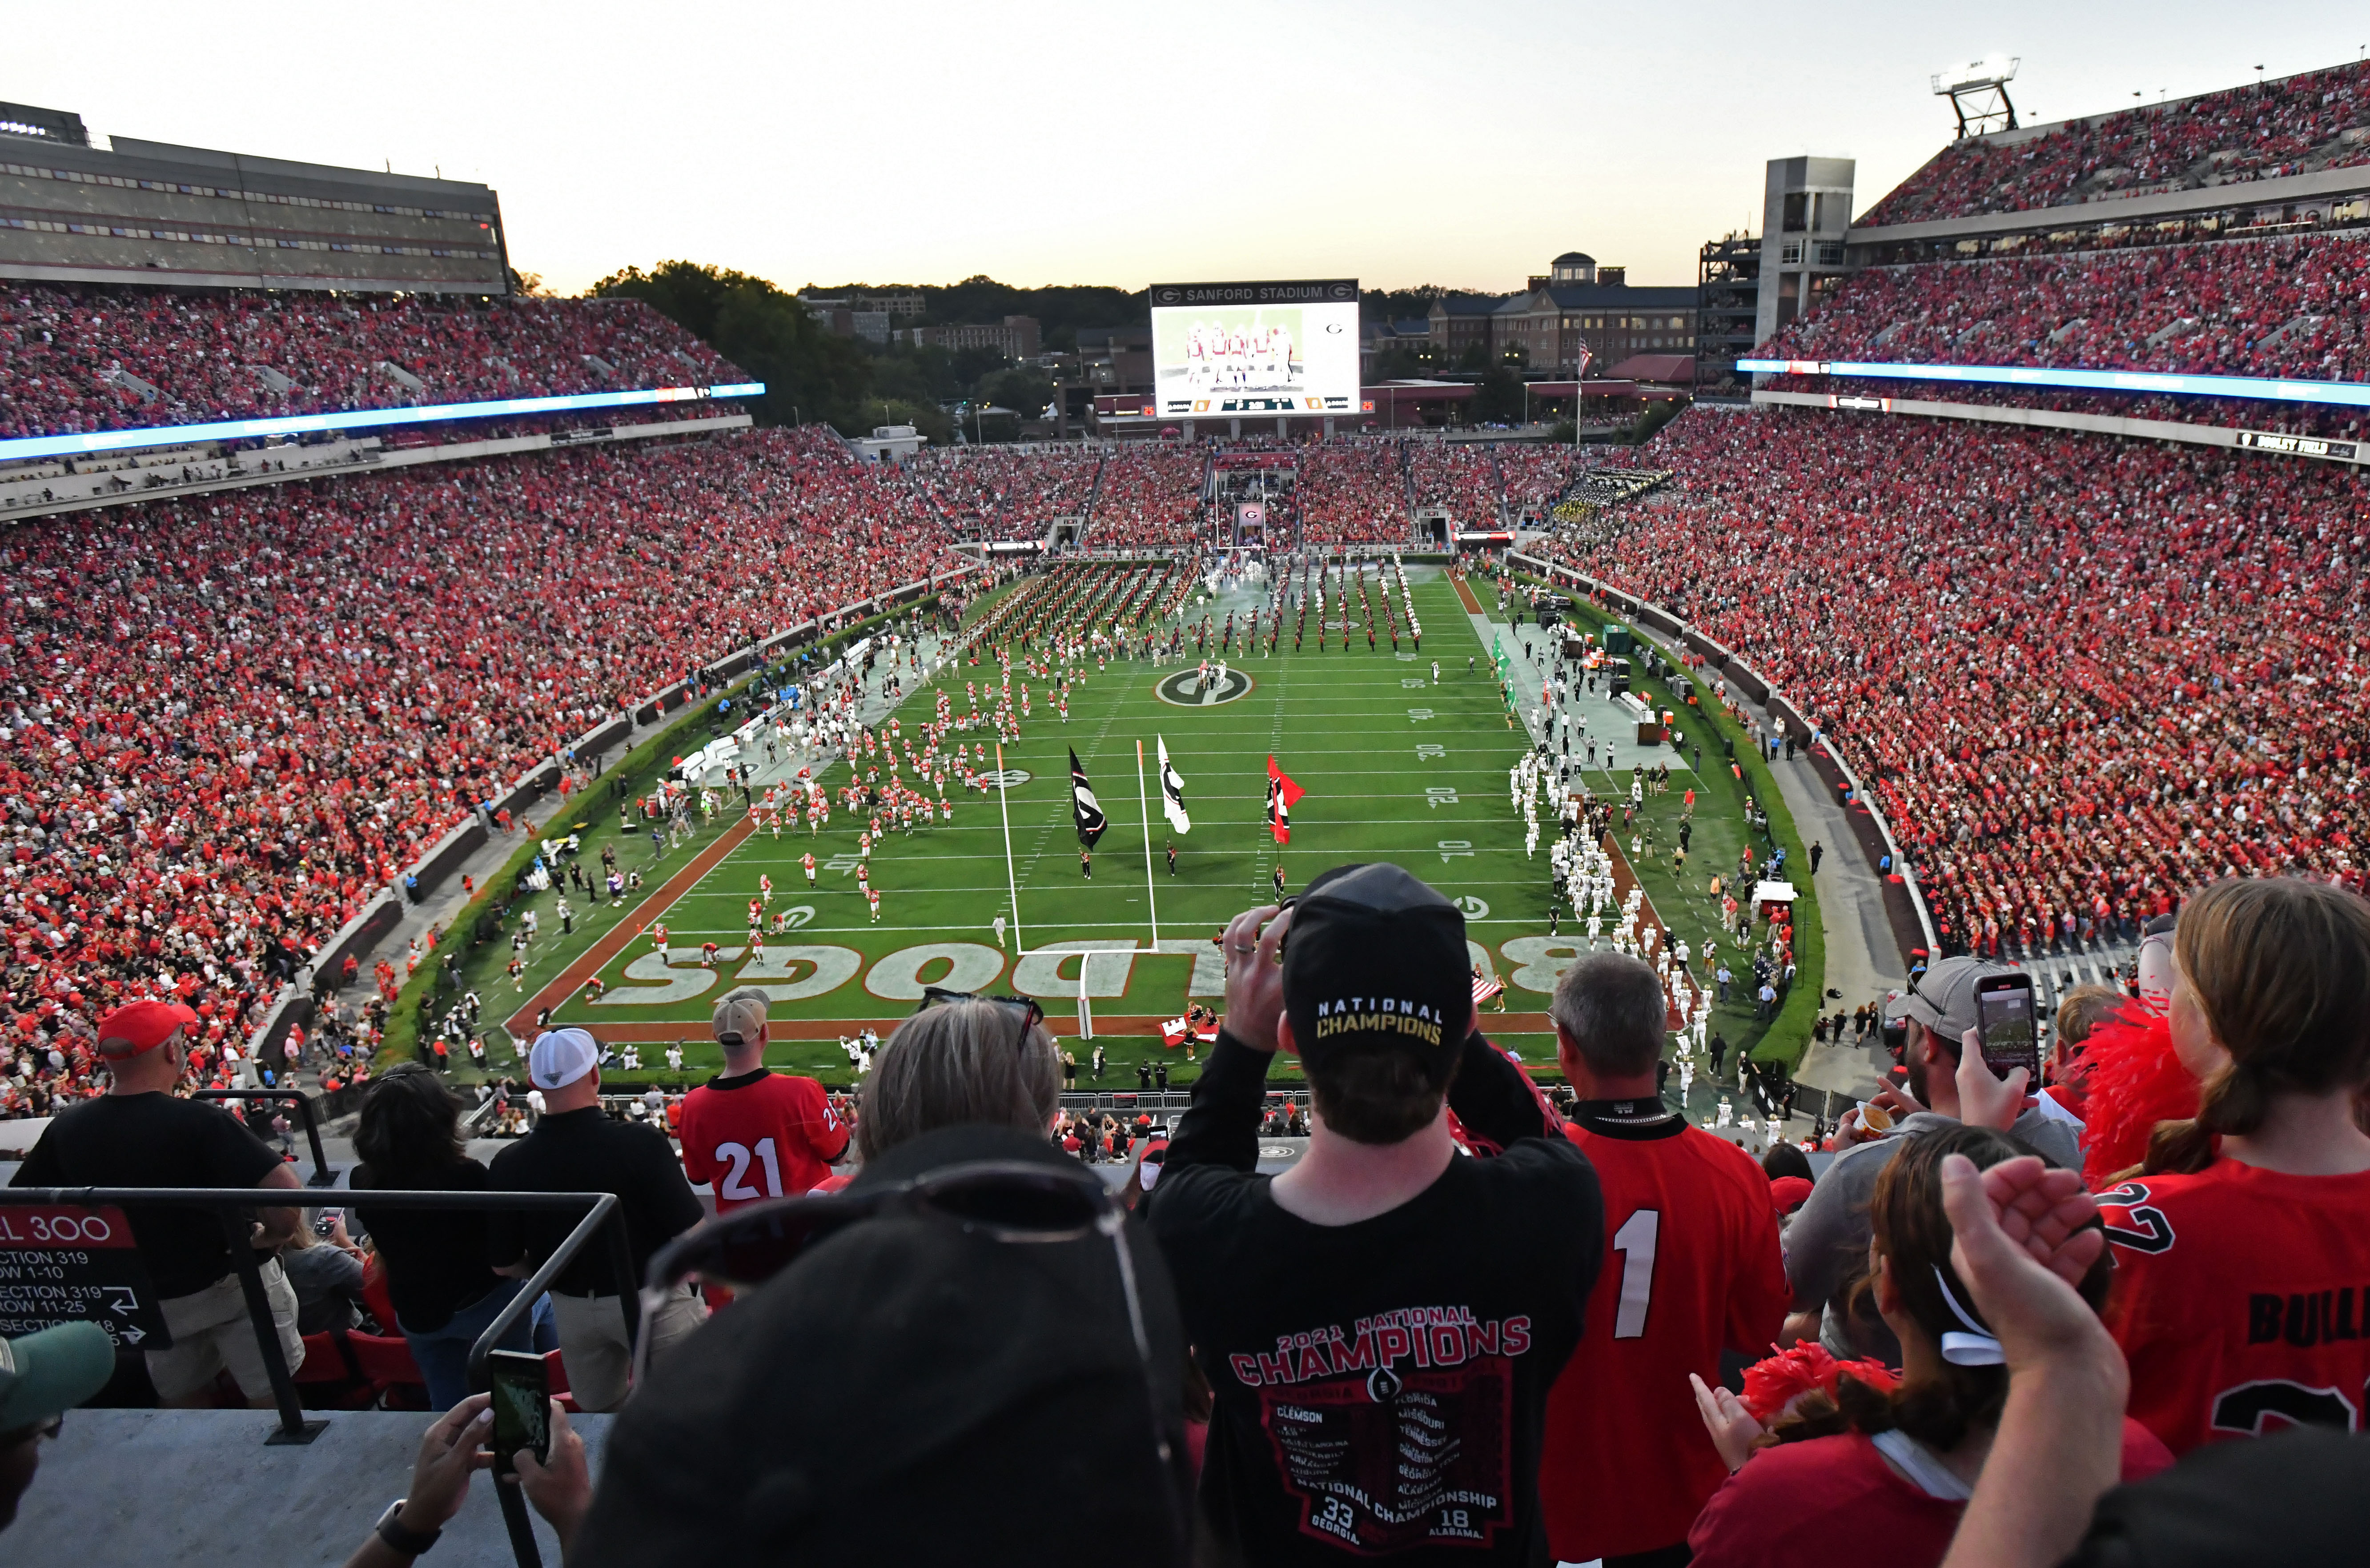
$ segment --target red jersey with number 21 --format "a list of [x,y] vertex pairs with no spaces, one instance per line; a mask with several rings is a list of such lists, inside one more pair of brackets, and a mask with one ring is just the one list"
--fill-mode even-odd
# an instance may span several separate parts
[[2301,1424],[2363,1432],[2370,1399],[2370,1174],[2304,1176],[2270,1172],[2223,1157],[2197,1174],[2149,1176],[2099,1195],[2117,1267],[2106,1321],[2125,1353],[2132,1375],[2128,1411],[2179,1456],[2209,1442],[2260,1436]]
[[849,1128],[836,1117],[821,1085],[813,1079],[761,1070],[736,1078],[718,1078],[694,1091],[684,1102],[681,1133],[685,1168],[691,1180],[712,1185],[719,1214],[746,1203],[807,1193],[830,1174],[830,1162],[846,1151]]

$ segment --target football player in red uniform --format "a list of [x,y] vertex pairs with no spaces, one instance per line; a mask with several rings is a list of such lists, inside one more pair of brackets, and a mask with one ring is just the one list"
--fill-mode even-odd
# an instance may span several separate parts
[[2205,1444],[2307,1425],[2362,1432],[2370,1404],[2370,1140],[2358,1127],[2357,1107],[2370,1075],[2370,902],[2328,884],[2288,878],[2230,878],[2195,893],[2178,916],[2169,1024],[2173,1049],[2203,1086],[2195,1122],[2160,1125],[2142,1175],[2099,1196],[2118,1267],[2107,1319],[2130,1364],[2129,1411],[2179,1455]]
[[1719,1383],[1721,1350],[1760,1351],[1779,1333],[1790,1301],[1768,1178],[1743,1149],[1694,1127],[1660,1101],[1656,1072],[1668,1022],[1668,1001],[1654,969],[1636,958],[1610,951],[1584,956],[1560,977],[1551,1006],[1560,1065],[1580,1101],[1564,1134],[1586,1153],[1602,1184],[1608,1256],[1589,1300],[1582,1340],[1549,1393],[1539,1487],[1550,1544],[1559,1561],[1578,1562],[1683,1550],[1690,1525],[1728,1471],[1695,1411],[1688,1374]]
[[813,1079],[770,1072],[765,1066],[767,997],[761,988],[742,986],[719,1001],[711,1023],[724,1054],[724,1071],[693,1092],[684,1102],[681,1130],[684,1164],[692,1181],[711,1184],[719,1215],[753,1201],[807,1193],[830,1175],[830,1163],[846,1152],[849,1128],[834,1112],[821,1085]]

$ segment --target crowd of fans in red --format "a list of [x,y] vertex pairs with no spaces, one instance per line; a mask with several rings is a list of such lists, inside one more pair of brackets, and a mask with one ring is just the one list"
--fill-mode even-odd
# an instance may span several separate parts
[[304,413],[743,381],[743,374],[694,337],[639,301],[622,299],[443,299],[420,295],[369,296],[276,291],[200,292],[16,282],[0,289],[0,437],[10,438]]
[[26,1053],[29,1090],[75,1093],[89,1065],[77,1044],[97,1016],[129,995],[174,990],[207,1017],[207,1073],[302,959],[436,839],[529,766],[631,702],[761,636],[947,568],[944,531],[921,525],[893,472],[855,461],[830,433],[776,429],[672,446],[555,452],[302,486],[273,486],[18,525],[4,542],[8,588],[0,613],[0,806],[8,842],[0,867],[0,938],[8,947],[0,1061]]
[[1406,451],[1415,505],[1420,508],[1445,507],[1461,526],[1471,528],[1495,527],[1500,521],[1501,477],[1490,446],[1478,443],[1452,443],[1443,441],[1410,441]]
[[1202,526],[1202,498],[1209,459],[1200,446],[1161,442],[1121,445],[1106,449],[1087,543],[1092,548],[1172,548],[1199,543]]
[[1331,543],[1387,543],[1406,540],[1410,526],[1409,496],[1400,443],[1382,441],[1333,441],[1306,445],[1301,451],[1293,497],[1304,539]]
[[1762,350],[1770,358],[1925,363],[2016,364],[2355,381],[2370,377],[2370,236],[2331,235],[1870,269],[1849,278],[1821,305]]
[[1065,448],[1041,451],[988,446],[966,446],[948,449],[922,448],[903,462],[903,472],[931,509],[949,520],[958,538],[1009,541],[1043,540],[1055,518],[1084,515],[1092,498],[1100,454],[1092,449]]
[[2360,63],[2089,120],[2074,120],[2043,135],[2015,141],[1979,136],[1952,143],[1862,216],[1858,226],[1870,227],[1991,212],[2013,212],[2204,185],[2209,176],[2226,185],[2364,162],[2365,142],[2343,140],[2346,132],[2370,127],[2370,64]]
[[1655,438],[1642,461],[1677,473],[1675,487],[1568,533],[1547,547],[1556,557],[1684,616],[1745,659],[1833,738],[1890,816],[1950,951],[2031,952],[2083,933],[2131,935],[2134,923],[2171,908],[2180,890],[2222,875],[2298,871],[2362,882],[2361,842],[2370,831],[2370,650],[2359,643],[2370,609],[2361,479],[2350,469],[2106,438],[1901,419],[1861,423],[1822,413],[1696,411]]

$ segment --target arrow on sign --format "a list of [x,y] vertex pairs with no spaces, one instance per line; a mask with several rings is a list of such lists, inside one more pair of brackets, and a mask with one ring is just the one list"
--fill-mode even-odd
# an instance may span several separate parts
[[127,1324],[121,1332],[122,1339],[127,1343],[136,1346],[145,1336],[143,1331],[135,1326]]

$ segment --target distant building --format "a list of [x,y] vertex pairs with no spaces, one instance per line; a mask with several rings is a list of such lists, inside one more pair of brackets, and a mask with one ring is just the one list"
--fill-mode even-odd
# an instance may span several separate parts
[[1387,356],[1402,349],[1421,354],[1428,350],[1432,343],[1429,318],[1420,316],[1372,323],[1367,329],[1362,347],[1363,374],[1371,381],[1380,373],[1379,368]]
[[884,346],[890,341],[892,315],[886,311],[855,309],[841,302],[808,301],[805,308],[811,317],[837,336],[857,338]]
[[966,349],[992,349],[1014,361],[1036,359],[1041,351],[1040,323],[1030,315],[1005,316],[999,324],[973,324],[917,326],[897,330],[895,337],[916,347],[932,346],[956,350]]
[[1493,358],[1498,349],[1493,334],[1492,317],[1502,301],[1492,297],[1440,299],[1432,303],[1428,321],[1428,340],[1439,354],[1442,368],[1454,369],[1476,344]]

